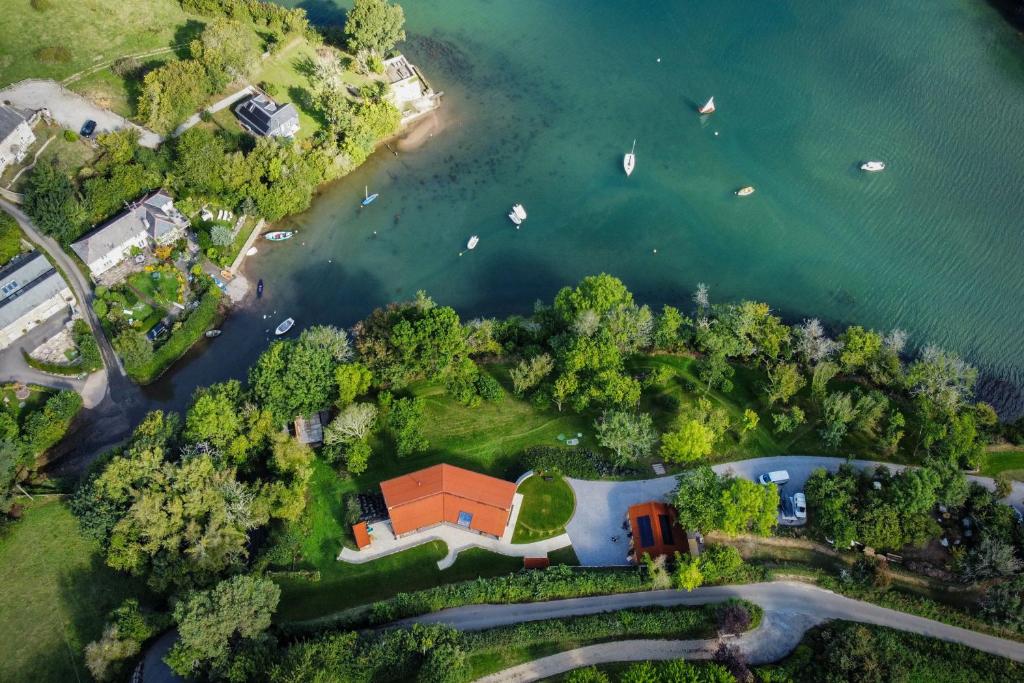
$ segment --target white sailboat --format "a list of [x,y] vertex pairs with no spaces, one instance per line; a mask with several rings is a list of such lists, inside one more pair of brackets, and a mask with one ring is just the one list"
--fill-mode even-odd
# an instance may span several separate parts
[[886,166],[884,162],[880,161],[869,161],[864,163],[860,166],[861,170],[869,172],[879,172],[884,170]]
[[515,211],[511,211],[508,215],[508,217],[517,227],[520,226],[523,221],[521,217],[517,215]]
[[630,153],[628,153],[624,156],[623,163],[625,174],[629,177],[634,170],[636,161],[635,154],[635,139],[634,139],[632,148]]
[[479,238],[476,234],[470,237],[467,243],[467,249],[472,250],[476,247],[479,242]]
[[527,214],[523,206],[520,202],[519,204],[515,204],[512,208],[512,212],[524,222],[527,218]]
[[713,95],[703,106],[698,109],[698,113],[702,115],[707,115],[715,112],[716,109]]

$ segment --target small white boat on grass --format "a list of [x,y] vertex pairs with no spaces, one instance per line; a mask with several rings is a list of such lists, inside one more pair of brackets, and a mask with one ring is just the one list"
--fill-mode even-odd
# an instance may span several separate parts
[[708,115],[714,113],[716,109],[713,95],[703,106],[698,109],[698,113],[701,115]]
[[861,170],[869,172],[879,172],[885,170],[886,167],[884,162],[880,161],[869,161],[864,163],[860,166]]
[[479,238],[476,234],[470,237],[467,243],[467,249],[472,250],[476,247],[479,242]]
[[515,204],[512,208],[512,212],[524,222],[527,218],[527,214],[522,204]]
[[745,186],[734,193],[740,197],[744,197],[752,195],[756,191],[753,186]]
[[636,160],[635,153],[635,141],[634,139],[631,152],[624,155],[623,166],[625,174],[629,177],[632,173],[635,167]]
[[295,322],[293,318],[288,318],[275,328],[275,335],[279,336],[286,333],[294,326]]

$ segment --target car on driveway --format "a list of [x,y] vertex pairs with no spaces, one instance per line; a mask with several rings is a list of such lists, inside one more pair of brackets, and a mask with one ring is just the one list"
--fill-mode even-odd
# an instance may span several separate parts
[[88,138],[92,136],[95,131],[97,126],[97,122],[90,119],[85,122],[82,127],[80,131],[81,136]]
[[797,492],[792,496],[795,516],[798,520],[805,520],[807,516],[806,500],[803,492]]
[[758,482],[763,485],[774,484],[778,486],[784,486],[790,479],[788,472],[785,470],[779,470],[777,471],[771,471],[763,474],[758,478]]

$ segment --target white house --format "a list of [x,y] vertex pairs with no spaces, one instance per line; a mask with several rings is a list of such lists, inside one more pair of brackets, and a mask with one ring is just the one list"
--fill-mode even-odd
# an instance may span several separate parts
[[438,105],[438,99],[440,95],[434,92],[415,66],[408,62],[404,55],[400,54],[384,61],[385,71],[391,99],[402,115],[403,124],[425,112],[435,109]]
[[0,104],[0,174],[4,171],[8,165],[19,162],[24,159],[29,149],[36,139],[32,127],[38,119],[38,113],[31,112]]
[[0,270],[0,349],[6,348],[19,338],[52,316],[74,304],[74,298],[69,288],[61,276],[40,252],[31,252],[15,258]]
[[89,268],[94,277],[98,277],[127,258],[133,248],[144,249],[152,244],[161,245],[171,244],[183,236],[190,221],[173,206],[173,199],[164,191],[158,191],[132,204],[126,211],[72,244],[72,249]]

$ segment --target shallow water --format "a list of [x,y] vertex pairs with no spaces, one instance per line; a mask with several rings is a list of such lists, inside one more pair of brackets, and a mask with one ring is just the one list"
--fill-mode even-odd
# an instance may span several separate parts
[[[716,301],[749,297],[768,301],[788,319],[816,315],[832,323],[906,328],[914,344],[935,343],[964,353],[987,372],[986,395],[1005,407],[1020,404],[1024,307],[1024,199],[1020,190],[1024,166],[1024,49],[1013,31],[983,0],[863,0],[853,3],[789,0],[647,1],[436,0],[405,3],[411,39],[404,50],[445,95],[444,116],[451,124],[419,150],[394,156],[385,149],[355,174],[325,189],[310,211],[280,226],[300,230],[297,238],[280,245],[261,244],[246,273],[266,282],[266,296],[230,317],[221,335],[146,393],[157,403],[179,408],[195,386],[243,374],[283,317],[294,316],[299,327],[316,323],[351,324],[379,304],[425,291],[466,316],[523,312],[585,274],[606,271],[621,277],[642,302],[686,302],[697,281],[707,282]],[[513,202],[523,201],[531,217],[518,232],[504,216]],[[621,158],[636,137],[637,171],[627,180],[621,170]],[[338,16],[330,2],[299,2],[317,19]],[[890,165],[882,174],[862,174],[857,164],[877,157]],[[713,93],[719,112],[703,120],[693,108]],[[372,207],[359,209],[364,184],[382,195]],[[734,197],[734,190],[750,183],[758,192],[748,199]],[[482,239],[475,251],[459,255],[473,233]]]

